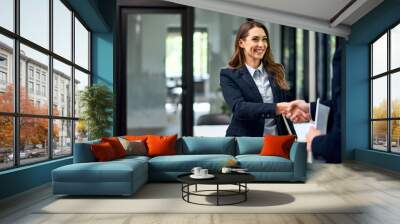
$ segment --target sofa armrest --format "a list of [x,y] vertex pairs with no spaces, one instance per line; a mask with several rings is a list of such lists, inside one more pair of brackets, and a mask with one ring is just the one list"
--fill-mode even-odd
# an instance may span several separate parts
[[91,145],[94,144],[100,143],[100,141],[98,140],[93,140],[95,141],[91,141],[80,143],[76,143],[74,144],[73,163],[78,163],[95,162],[96,160],[91,150]]
[[294,142],[291,148],[290,153],[290,159],[293,163],[293,177],[295,181],[305,181],[306,179],[306,171],[307,167],[306,160],[307,157],[306,144],[305,142]]

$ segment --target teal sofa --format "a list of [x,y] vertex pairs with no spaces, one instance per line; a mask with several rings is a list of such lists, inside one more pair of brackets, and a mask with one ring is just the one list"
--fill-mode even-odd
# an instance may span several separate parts
[[263,137],[183,137],[178,140],[176,145],[177,155],[152,157],[140,156],[129,156],[116,160],[104,162],[96,162],[89,145],[99,142],[95,141],[75,144],[73,163],[56,169],[52,171],[52,185],[54,194],[81,195],[132,195],[142,186],[148,182],[176,181],[176,177],[181,174],[190,172],[193,167],[199,166],[208,169],[212,172],[219,172],[228,160],[235,159],[241,167],[246,169],[260,182],[304,182],[306,178],[306,154],[305,143],[294,142],[290,152],[290,159],[272,156],[262,156],[258,155],[263,144]]

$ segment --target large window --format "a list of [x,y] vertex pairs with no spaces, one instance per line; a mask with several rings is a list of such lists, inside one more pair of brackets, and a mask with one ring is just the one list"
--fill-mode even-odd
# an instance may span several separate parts
[[49,13],[43,13],[49,10],[49,0],[34,0],[36,1],[28,0],[20,0],[20,35],[29,40],[49,50],[49,31],[50,33],[49,26]]
[[371,149],[396,153],[400,153],[400,91],[397,89],[400,84],[400,23],[394,27],[390,29],[373,42],[370,44],[371,60],[371,73],[370,77],[371,89],[370,93],[371,97],[371,113],[370,117],[371,129]]
[[12,2],[15,0],[1,0],[0,3],[0,26],[11,31],[15,30],[14,29],[14,20],[13,22],[14,12],[13,7],[14,3]]
[[[166,40],[166,60],[165,64],[166,80],[166,85],[168,89],[167,102],[165,106],[168,115],[173,117],[176,116],[178,109],[182,91],[182,60],[181,62],[182,54],[182,40],[180,28],[168,28]],[[195,101],[193,106],[195,118],[198,113],[206,111],[209,112],[210,104],[204,99],[208,93],[207,90],[209,80],[208,67],[208,33],[207,28],[200,27],[196,27],[193,36],[193,71],[194,87]]]
[[[8,169],[20,166],[72,155],[74,141],[79,133],[79,140],[87,140],[85,125],[77,127],[80,112],[78,106],[73,106],[79,104],[79,92],[90,84],[90,32],[87,27],[64,0],[1,0],[0,7],[0,162],[0,170]],[[14,21],[20,22],[14,25]]]

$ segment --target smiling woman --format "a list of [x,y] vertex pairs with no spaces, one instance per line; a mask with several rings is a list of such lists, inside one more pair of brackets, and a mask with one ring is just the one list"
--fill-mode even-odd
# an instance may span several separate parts
[[220,73],[220,84],[224,97],[232,112],[233,116],[226,134],[228,136],[263,136],[267,134],[276,135],[284,135],[288,133],[285,125],[279,115],[285,111],[287,105],[285,102],[291,101],[288,92],[289,87],[284,77],[284,69],[282,65],[274,62],[270,46],[268,30],[263,24],[255,21],[246,21],[240,27],[236,36],[234,53],[229,62],[229,68],[222,69]]

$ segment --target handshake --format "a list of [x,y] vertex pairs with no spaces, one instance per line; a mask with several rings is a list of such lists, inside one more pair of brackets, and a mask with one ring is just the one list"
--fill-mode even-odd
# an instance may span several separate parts
[[[278,103],[276,106],[276,110],[277,114],[281,114],[288,118],[294,123],[299,123],[308,122],[311,118],[309,103],[307,103],[303,100],[293,100],[295,101]],[[306,141],[307,145],[306,147],[308,152],[312,152],[312,142],[315,137],[321,135],[321,132],[318,130],[313,126],[311,126],[306,136]]]
[[299,123],[308,122],[311,118],[310,112],[309,109],[309,104],[307,103],[303,100],[293,100],[295,101],[278,103],[277,102],[276,109],[277,114],[281,114],[288,118],[294,123]]

